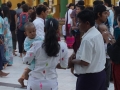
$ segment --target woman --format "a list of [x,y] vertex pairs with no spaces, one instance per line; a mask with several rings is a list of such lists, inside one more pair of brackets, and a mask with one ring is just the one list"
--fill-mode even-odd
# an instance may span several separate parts
[[[0,9],[0,38],[3,42],[4,44],[4,32],[3,28],[4,24],[3,16],[1,8]],[[5,47],[3,43],[1,46],[0,44],[0,47],[1,51],[0,49],[1,54],[1,58],[3,62],[4,68],[5,69],[7,67],[8,63],[7,59],[6,61],[4,50],[5,51],[4,47]]]
[[68,53],[67,44],[66,46],[65,42],[58,42],[57,32],[58,30],[59,24],[57,20],[51,18],[47,20],[45,28],[46,28],[45,40],[41,42],[40,41],[38,42],[33,43],[33,44],[30,50],[27,52],[25,57],[23,58],[24,62],[29,64],[34,58],[35,60],[35,66],[34,70],[30,72],[29,77],[28,83],[27,90],[41,90],[39,89],[46,90],[58,90],[57,77],[56,68],[63,69],[67,68],[68,64],[68,59],[67,57]]
[[117,18],[120,13],[120,7],[116,6],[118,7],[114,7],[114,12],[115,16],[114,23],[114,34],[116,41],[120,35],[120,28],[118,27]]
[[64,36],[66,40],[66,36],[69,36],[70,34],[69,32],[70,28],[71,24],[72,26],[72,21],[71,14],[75,7],[76,6],[72,3],[70,3],[68,7],[68,10],[65,15],[65,23],[66,31],[66,35]]
[[[6,76],[10,73],[6,73],[2,71],[3,69],[3,63],[2,59],[1,52],[0,53],[0,77]],[[2,44],[3,46],[3,42],[0,38],[0,47],[1,47]],[[0,48],[0,50],[1,51],[2,48]]]
[[10,66],[12,66],[13,62],[13,50],[12,41],[12,37],[10,29],[10,19],[11,21],[10,16],[10,12],[8,7],[4,7],[3,9],[4,21],[4,31],[5,41],[6,53],[5,51],[6,59],[7,59],[9,63],[7,64]]
[[17,15],[15,10],[12,10],[12,4],[9,0],[7,3],[8,8],[9,7],[11,19],[10,26],[10,30],[12,35],[12,39],[13,43],[12,41],[13,45],[13,55],[17,56],[16,52],[15,54],[16,50],[15,52],[16,48],[17,38],[16,32],[17,28]]

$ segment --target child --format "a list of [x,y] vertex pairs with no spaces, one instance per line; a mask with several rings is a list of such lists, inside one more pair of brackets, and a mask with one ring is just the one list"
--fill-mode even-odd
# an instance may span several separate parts
[[[27,36],[24,43],[24,50],[27,51],[29,50],[32,45],[33,42],[36,41],[43,40],[38,36],[36,34],[36,30],[34,24],[30,22],[29,22],[25,24],[25,33]],[[34,61],[30,64],[29,68],[26,68],[23,74],[19,80],[17,81],[23,86],[21,87],[25,87],[24,82],[25,79],[28,80],[29,75],[28,75],[31,70],[34,70],[35,64],[35,60],[32,60]]]

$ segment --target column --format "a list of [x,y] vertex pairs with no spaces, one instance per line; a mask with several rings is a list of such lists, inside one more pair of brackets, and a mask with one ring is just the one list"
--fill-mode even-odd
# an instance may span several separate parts
[[117,6],[119,6],[119,4],[120,0],[118,0],[116,3]]
[[63,18],[65,17],[65,14],[67,10],[66,6],[68,3],[68,1],[66,0],[60,0],[60,17]]
[[[29,6],[33,6],[33,0],[25,0],[26,3],[28,4]],[[15,0],[14,0],[15,1]],[[17,0],[16,1],[17,1]]]

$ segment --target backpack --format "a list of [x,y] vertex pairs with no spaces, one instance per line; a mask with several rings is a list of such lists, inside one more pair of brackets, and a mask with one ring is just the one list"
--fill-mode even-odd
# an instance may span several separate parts
[[28,13],[21,13],[19,17],[19,24],[18,29],[22,31],[24,31],[24,26],[27,21],[28,23],[28,16],[29,18]]

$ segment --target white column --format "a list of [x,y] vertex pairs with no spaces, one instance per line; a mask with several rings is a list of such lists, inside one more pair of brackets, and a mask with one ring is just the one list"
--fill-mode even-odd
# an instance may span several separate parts
[[54,0],[49,0],[49,6],[51,9],[53,4],[52,1]]
[[120,0],[117,0],[119,1],[115,3],[117,3],[117,6],[119,6],[119,4]]

